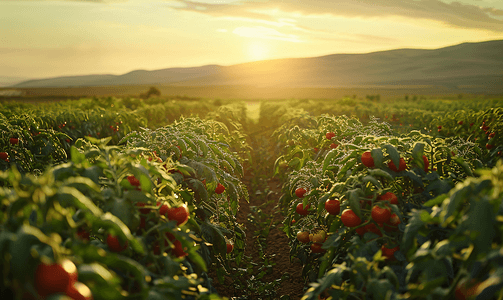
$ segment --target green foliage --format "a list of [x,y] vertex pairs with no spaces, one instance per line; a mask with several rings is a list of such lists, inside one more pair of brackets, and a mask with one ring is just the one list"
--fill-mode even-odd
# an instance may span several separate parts
[[[298,125],[296,119],[276,130],[280,153],[275,165],[275,174],[287,173],[280,202],[285,211],[284,231],[291,240],[291,256],[299,258],[304,266],[303,273],[309,281],[314,282],[320,278],[305,295],[305,299],[314,299],[319,295],[336,299],[345,299],[372,295],[372,299],[409,298],[421,298],[426,294],[441,298],[452,296],[459,282],[477,281],[476,294],[495,296],[502,292],[503,283],[491,276],[483,276],[477,266],[484,265],[485,271],[499,275],[498,250],[501,246],[500,232],[496,230],[502,199],[499,178],[501,163],[495,169],[481,172],[482,178],[473,178],[476,169],[482,167],[483,152],[478,145],[460,137],[436,138],[418,131],[412,131],[405,135],[395,135],[386,123],[380,124],[374,120],[367,125],[345,117],[305,117]],[[334,216],[324,210],[325,200],[340,199],[340,211],[351,208],[362,221],[360,225],[351,228],[343,225],[341,214]],[[329,238],[323,243],[324,254],[313,253],[309,244],[301,244],[294,234],[299,231],[316,232],[320,230],[328,232]],[[372,207],[389,207],[398,218],[399,225],[377,223],[371,216]],[[398,204],[384,204],[380,197],[390,192],[397,196]],[[368,167],[362,163],[361,157],[364,151],[370,151],[374,167]],[[312,206],[307,216],[300,215],[295,211],[298,203]],[[307,192],[300,200],[294,192],[299,188],[306,188]],[[394,170],[390,164],[399,165],[403,159],[404,169]],[[489,263],[483,262],[487,255],[496,257]],[[428,254],[437,248],[442,253]],[[328,140],[327,132],[335,133]],[[493,177],[491,189],[490,173]],[[486,199],[489,194],[494,200]],[[334,142],[338,147],[330,147]]]
[[[189,167],[168,159],[162,164],[156,160],[148,161],[147,149],[136,148],[130,149],[106,145],[112,138],[98,140],[88,137],[89,141],[78,140],[71,150],[71,161],[49,169],[42,176],[22,175],[15,169],[0,174],[5,186],[0,191],[0,197],[2,206],[1,223],[2,246],[0,256],[12,258],[2,262],[2,290],[12,290],[16,298],[20,298],[25,290],[35,293],[33,277],[36,266],[44,259],[57,261],[63,257],[70,257],[78,266],[80,280],[90,287],[95,299],[116,299],[128,294],[143,299],[152,294],[157,294],[181,300],[182,290],[195,296],[206,294],[199,277],[213,261],[208,255],[225,257],[225,235],[230,237],[230,231],[221,225],[226,222],[211,217],[200,219],[196,214],[200,207],[194,199],[194,194],[187,184],[177,184],[177,178],[167,171],[178,167],[186,177],[184,182],[191,182],[197,174]],[[174,207],[186,204],[190,213],[189,222],[178,226],[158,211],[163,204]],[[107,243],[108,235],[117,236],[122,243],[127,242],[129,246],[119,253]],[[81,231],[86,231],[90,237],[82,238]],[[176,251],[176,242],[180,243],[181,253]],[[204,205],[219,207],[207,201]],[[133,182],[131,177],[137,178],[138,183]]]

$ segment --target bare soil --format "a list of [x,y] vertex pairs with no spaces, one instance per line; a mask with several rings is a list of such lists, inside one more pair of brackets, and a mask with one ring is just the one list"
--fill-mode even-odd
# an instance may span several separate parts
[[[302,266],[298,261],[290,262],[290,258],[288,240],[284,232],[281,231],[281,222],[284,218],[276,206],[280,196],[281,187],[279,180],[271,179],[267,182],[270,192],[266,198],[267,206],[262,207],[262,211],[271,217],[270,230],[266,240],[265,256],[268,257],[274,255],[273,262],[275,263],[271,273],[262,278],[262,282],[271,282],[280,278],[287,272],[289,276],[288,279],[282,280],[276,291],[274,298],[263,298],[258,295],[245,295],[244,292],[251,293],[248,291],[236,290],[232,285],[232,278],[226,277],[225,282],[221,285],[216,278],[216,274],[210,274],[214,279],[214,286],[220,295],[232,299],[278,299],[282,296],[289,296],[282,299],[299,300],[304,293],[304,281],[301,275],[302,271]],[[242,180],[248,186],[250,195],[249,203],[242,201],[240,207],[237,217],[238,223],[244,224],[247,238],[246,243],[245,256],[250,256],[253,262],[260,264],[262,261],[259,255],[259,247],[254,237],[254,232],[261,229],[253,222],[249,222],[248,215],[251,211],[250,206],[261,206],[264,202],[264,197],[255,196],[255,191],[251,190],[251,183],[252,177],[248,175]]]

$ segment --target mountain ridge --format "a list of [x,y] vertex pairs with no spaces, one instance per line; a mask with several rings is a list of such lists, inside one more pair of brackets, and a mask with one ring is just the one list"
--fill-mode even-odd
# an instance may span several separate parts
[[469,86],[472,92],[503,92],[503,40],[493,40],[476,43],[463,43],[436,49],[423,49],[405,48],[357,54],[343,53],[303,58],[286,58],[257,61],[224,66],[214,64],[195,67],[182,67],[153,70],[136,70],[120,75],[107,74],[58,77],[25,81],[12,86],[20,88],[27,87],[61,87],[156,84],[183,86],[236,86],[241,85],[261,87],[339,87],[375,85],[392,86],[421,84],[426,85],[437,85],[453,87]]

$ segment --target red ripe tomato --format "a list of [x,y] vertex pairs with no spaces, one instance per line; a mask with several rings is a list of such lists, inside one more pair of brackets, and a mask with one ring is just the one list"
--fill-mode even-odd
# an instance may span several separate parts
[[225,191],[225,187],[222,184],[218,183],[216,188],[215,191],[216,194],[221,194]]
[[309,234],[308,232],[303,231],[299,231],[297,234],[297,240],[302,243],[308,243],[310,241]]
[[0,159],[4,160],[4,161],[8,159],[8,153],[4,152],[0,152]]
[[127,177],[127,179],[132,186],[134,186],[139,187],[140,185],[140,181],[133,175],[131,175]]
[[485,145],[486,149],[490,150],[494,148],[494,145],[488,144]]
[[66,290],[66,295],[73,299],[74,300],[91,300],[93,299],[91,291],[86,285],[80,282],[75,282],[74,284],[70,285],[67,291]]
[[165,204],[162,204],[159,210],[159,214],[162,215],[166,215],[167,212],[169,208],[169,206]]
[[440,124],[438,127],[437,125],[437,129],[440,129],[438,130],[442,129],[442,127]]
[[70,285],[77,281],[78,277],[77,269],[74,263],[67,259],[62,260],[62,261],[50,264],[40,263],[37,267],[35,274],[35,285],[38,293],[43,297],[56,293],[62,293],[66,292]]
[[339,145],[335,143],[331,143],[330,148],[333,149],[337,148],[338,146]]
[[342,221],[345,226],[350,227],[355,227],[361,224],[361,219],[350,209],[346,209],[342,212],[341,219]]
[[463,121],[459,121],[458,123],[459,125],[463,125],[464,122]]
[[19,142],[18,138],[10,138],[10,140],[9,140],[11,145],[17,145]]
[[296,207],[296,211],[299,215],[303,215],[304,216],[308,214],[308,210],[310,206],[308,203],[304,208],[303,203],[299,203]]
[[303,198],[305,193],[306,193],[306,189],[302,188],[297,188],[295,191],[296,196],[299,198]]
[[77,236],[81,239],[85,241],[89,241],[90,239],[90,232],[83,228],[79,228],[77,232]]
[[188,255],[189,254],[184,251],[188,249],[186,248],[184,248],[179,240],[175,240],[173,243],[174,247],[172,250],[172,252],[175,256],[180,258]]
[[385,231],[389,232],[398,230],[398,226],[401,222],[399,218],[396,214],[392,214],[388,222],[385,223],[384,226]]
[[361,227],[354,230],[358,233],[356,234],[359,234],[361,236],[363,236],[367,231],[367,229],[365,225],[364,227]]
[[124,242],[126,243],[121,244],[117,236],[114,236],[109,234],[107,237],[107,244],[109,248],[112,252],[120,252],[124,250],[128,247],[128,241]]
[[402,158],[400,158],[399,163],[399,167],[397,168],[393,162],[394,161],[390,161],[388,164],[388,167],[392,170],[396,172],[398,172],[406,170],[407,166],[405,160]]
[[362,163],[367,167],[370,168],[374,167],[374,160],[371,155],[371,152],[369,151],[362,153],[361,159]]
[[429,166],[429,162],[428,158],[424,155],[422,156],[424,165],[424,171],[427,172],[428,172]]
[[180,226],[184,224],[188,221],[189,213],[185,205],[182,205],[182,206],[174,208],[168,208],[166,215],[166,217],[170,220],[174,220],[176,221],[178,226]]
[[331,132],[327,132],[326,134],[326,138],[329,140],[331,140],[334,136],[335,138],[335,133]]
[[226,246],[226,253],[228,254],[232,252],[234,247],[234,245],[230,243],[227,243]]
[[312,252],[315,253],[322,253],[326,251],[325,249],[322,249],[322,244],[318,243],[312,243],[310,247]]
[[465,279],[460,281],[460,282],[456,287],[455,292],[455,296],[456,300],[464,300],[473,299],[475,295],[476,296],[478,295],[477,292],[478,287],[480,284],[480,282],[477,283],[475,279],[472,279],[468,284],[466,279]]
[[376,205],[372,208],[371,212],[371,216],[374,221],[380,224],[387,222],[388,222],[391,216],[391,212],[389,208],[382,208]]
[[381,247],[382,255],[383,256],[384,256],[386,260],[391,261],[396,260],[394,253],[399,250],[399,246],[392,248],[391,249],[387,247],[387,244],[386,244]]
[[397,196],[393,193],[392,192],[388,192],[378,197],[378,200],[385,201],[389,201],[390,204],[394,204],[398,205],[399,204]]
[[340,212],[340,201],[336,199],[330,199],[325,202],[325,208],[329,214],[334,215],[338,215]]

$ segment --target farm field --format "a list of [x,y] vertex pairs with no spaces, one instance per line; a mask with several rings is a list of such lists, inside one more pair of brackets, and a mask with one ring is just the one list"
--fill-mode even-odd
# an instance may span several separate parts
[[[231,94],[227,97],[214,97],[200,93],[145,98],[106,95],[67,100],[68,94],[57,95],[57,101],[40,92],[30,95],[28,90],[23,98],[0,102],[0,240],[0,299],[109,299],[503,299],[503,97],[483,96],[417,92],[389,94],[362,90],[329,97],[308,96],[308,90],[298,99],[281,100],[273,94],[267,101]],[[148,87],[128,92],[143,93]]]

